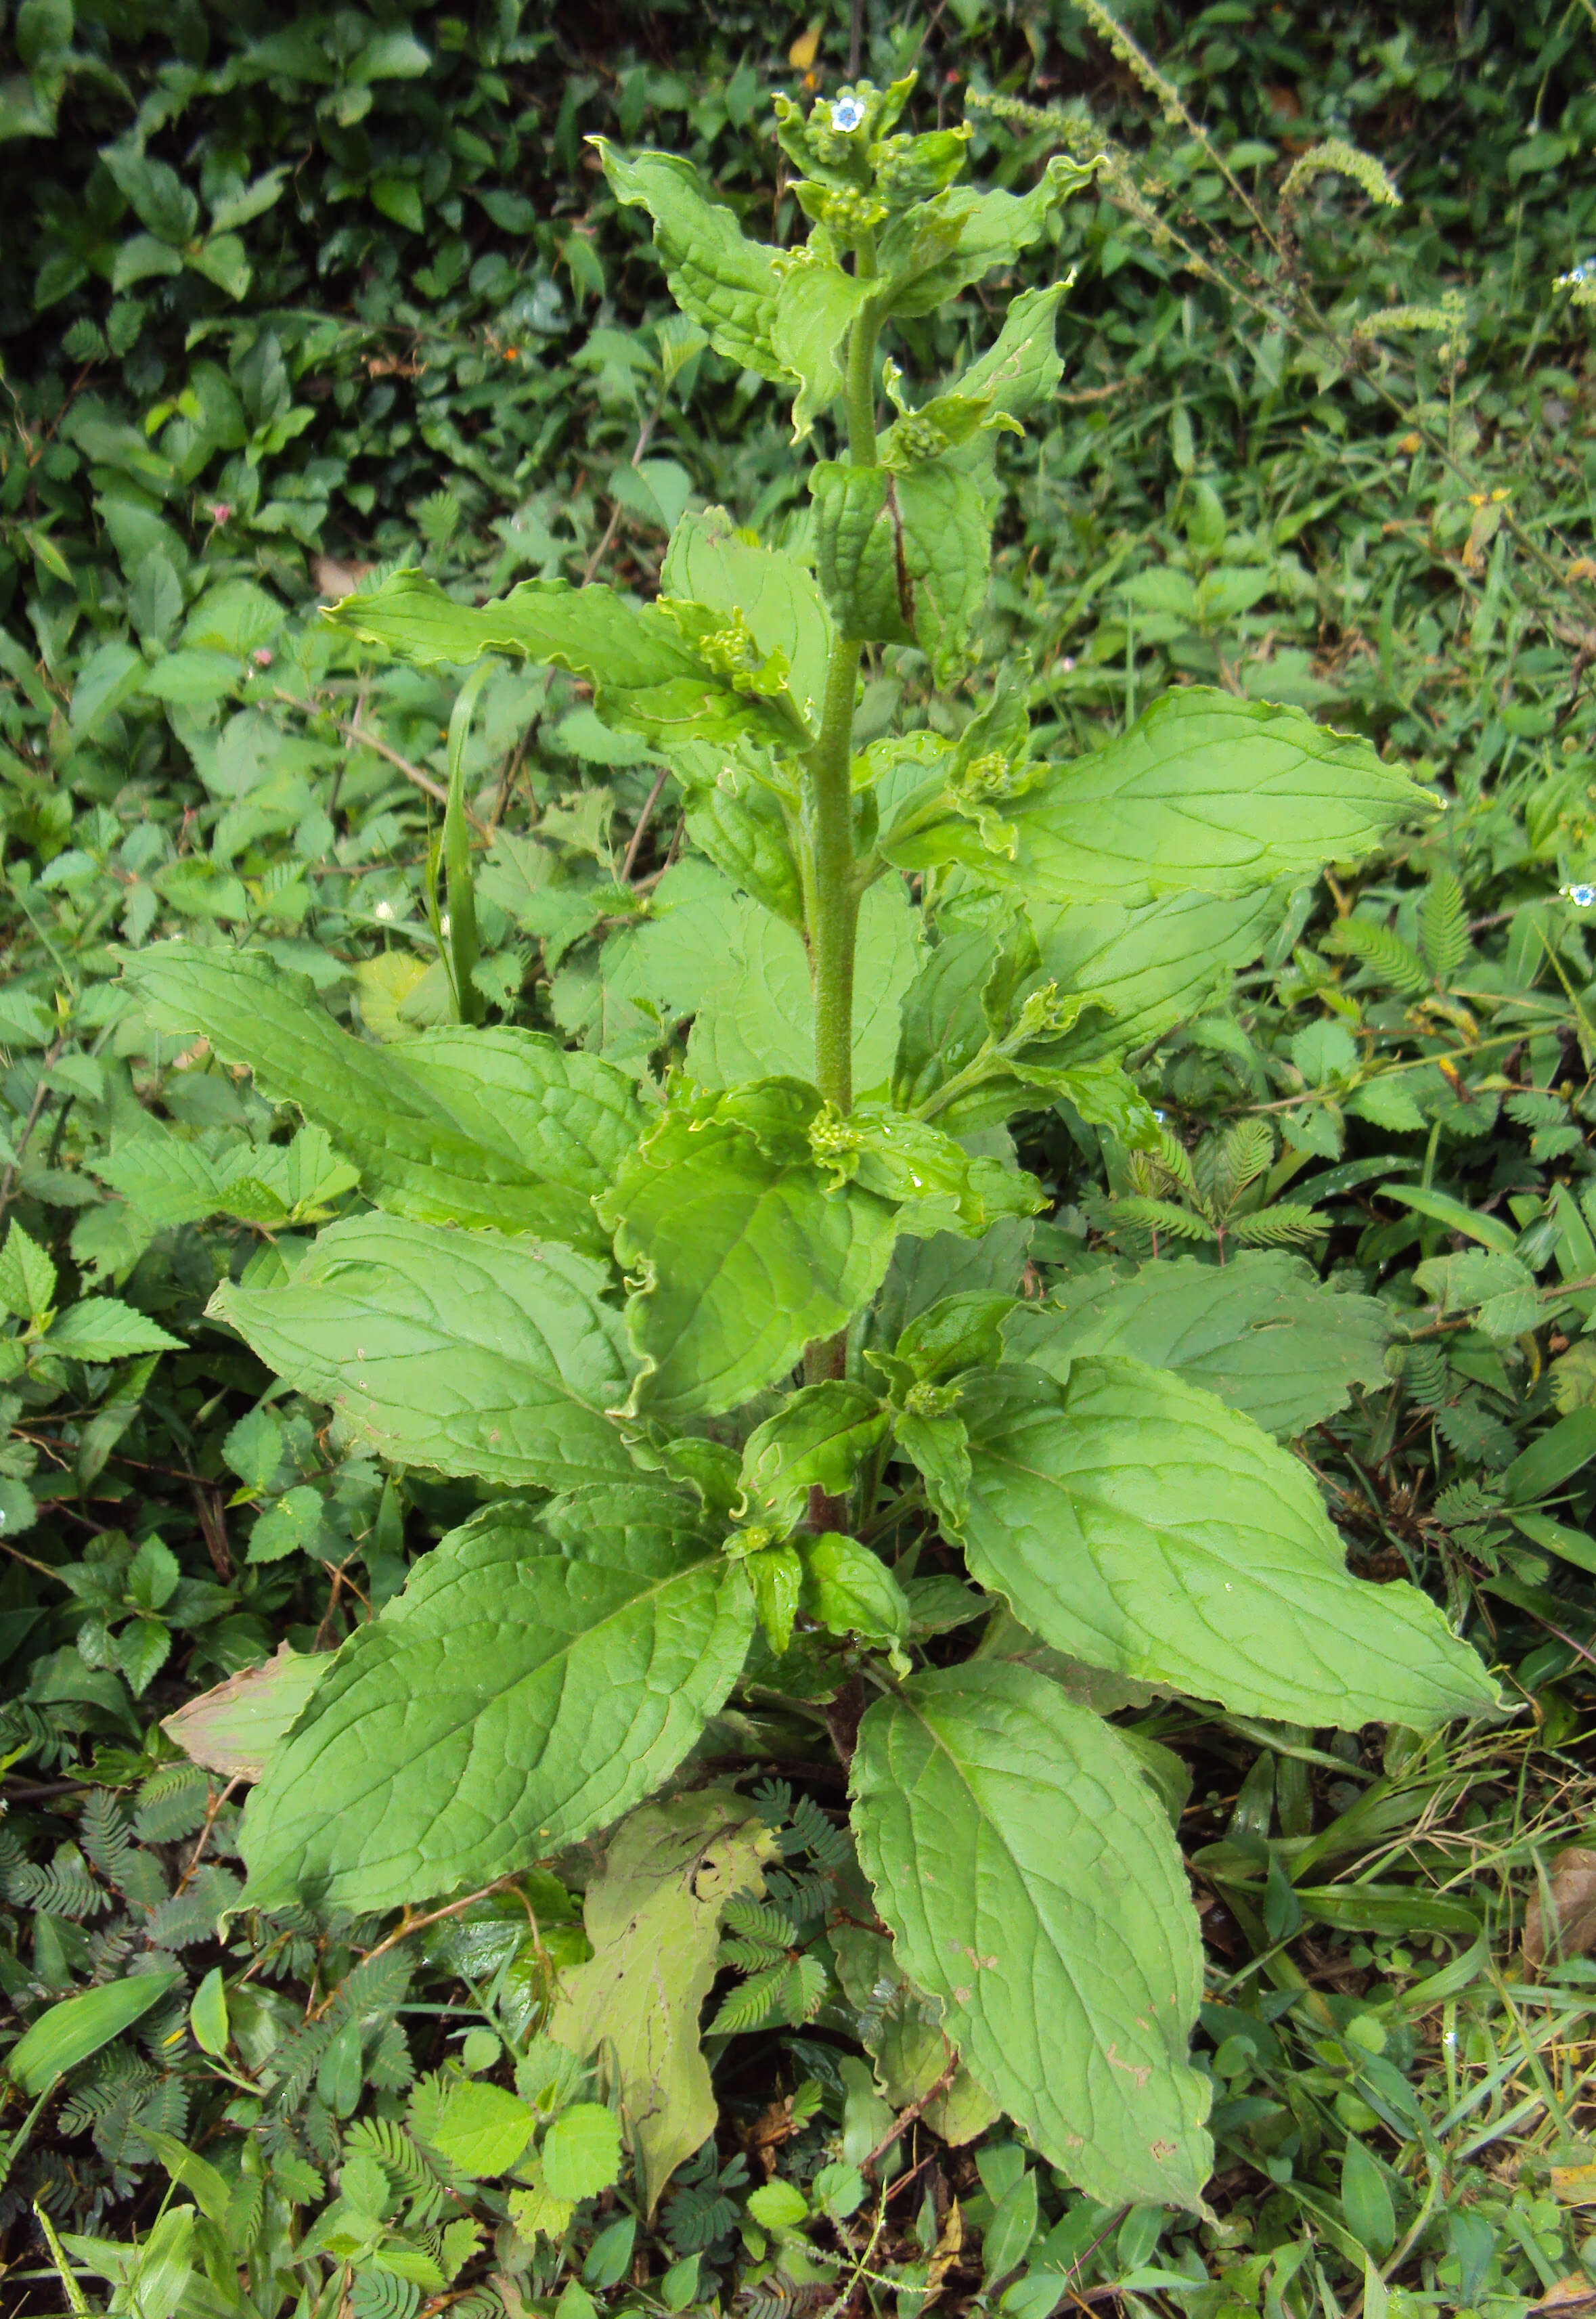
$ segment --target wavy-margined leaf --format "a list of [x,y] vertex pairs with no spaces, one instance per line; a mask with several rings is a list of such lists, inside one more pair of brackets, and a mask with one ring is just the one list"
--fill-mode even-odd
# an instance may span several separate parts
[[810,732],[817,734],[825,686],[830,630],[819,588],[812,574],[789,554],[761,546],[752,534],[738,530],[725,509],[714,506],[684,517],[673,535],[661,571],[661,592],[744,617],[761,658],[780,653],[789,665],[789,695]]
[[[703,994],[689,1040],[689,1069],[702,1085],[717,1089],[770,1075],[808,1078],[814,1070],[815,1009],[809,962],[801,937],[792,927],[746,902],[738,910],[735,943],[704,957]],[[920,955],[920,923],[902,880],[892,878],[877,882],[861,897],[855,961],[853,1019],[853,1083],[861,1093],[886,1087],[899,1034],[898,1005],[915,975]],[[648,936],[639,928],[634,941],[645,948]]]
[[1037,184],[1023,195],[959,185],[909,209],[882,233],[879,252],[879,274],[889,284],[889,311],[906,317],[930,313],[998,265],[1007,265],[1041,237],[1051,211],[1092,180],[1093,168],[1056,155]]
[[618,1069],[538,1033],[514,1028],[435,1029],[400,1047],[378,1048],[355,1037],[333,1021],[304,978],[285,972],[264,954],[165,943],[130,961],[128,974],[155,1021],[164,1028],[202,1033],[223,1060],[252,1069],[264,1094],[292,1102],[329,1133],[360,1169],[362,1187],[373,1201],[411,1219],[542,1233],[592,1247],[601,1245],[590,1202],[640,1133],[645,1116],[634,1087]]
[[1030,1360],[1064,1383],[1072,1359],[1084,1355],[1123,1354],[1177,1374],[1281,1438],[1295,1438],[1346,1405],[1353,1385],[1381,1388],[1388,1383],[1384,1360],[1393,1325],[1388,1308],[1375,1299],[1339,1293],[1320,1283],[1310,1265],[1288,1254],[1241,1254],[1222,1267],[1185,1259],[1150,1263],[1132,1276],[1087,1275],[1064,1284],[1047,1305],[1015,1314],[1007,1332],[1010,1355]]
[[844,272],[841,267],[812,255],[807,261],[790,266],[780,283],[771,335],[774,350],[787,374],[799,383],[793,411],[793,440],[800,441],[812,431],[813,422],[843,391],[850,328],[878,286],[871,280]]
[[608,1824],[673,1770],[726,1695],[744,1659],[751,1627],[746,1582],[694,1526],[691,1501],[671,1491],[635,1484],[558,1501],[537,1522],[516,1505],[488,1508],[421,1558],[402,1595],[346,1642],[249,1800],[243,1833],[249,1900],[267,1907],[297,1896],[315,1905],[374,1909],[484,1883]]
[[235,1326],[266,1363],[298,1389],[331,1404],[344,1421],[392,1457],[455,1474],[553,1489],[630,1472],[630,1462],[607,1412],[620,1403],[628,1388],[621,1316],[602,1300],[614,1277],[609,1268],[557,1243],[477,1233],[365,1214],[324,1230],[286,1284],[265,1289],[223,1285],[207,1309]]
[[818,462],[809,481],[816,501],[817,566],[832,617],[843,633],[870,640],[918,643],[939,672],[951,673],[961,662],[969,627],[985,598],[989,567],[989,523],[978,479],[950,463],[932,460],[895,474],[880,467],[860,468],[835,462]]
[[1090,1355],[1074,1360],[1066,1384],[1017,1367],[970,1381],[960,1406],[969,1430],[971,1472],[964,1538],[971,1575],[1006,1598],[1022,1621],[1050,1646],[1089,1665],[1219,1701],[1238,1712],[1351,1728],[1375,1718],[1419,1727],[1492,1708],[1497,1693],[1476,1654],[1452,1634],[1439,1608],[1407,1583],[1376,1586],[1352,1577],[1310,1472],[1253,1423],[1177,1376],[1119,1356]]
[[834,1378],[801,1388],[777,1413],[756,1427],[744,1444],[738,1488],[752,1514],[782,1533],[796,1525],[815,1487],[834,1498],[846,1492],[862,1458],[884,1439],[888,1416],[878,1395],[859,1383]]
[[1056,338],[1058,311],[1069,284],[1062,282],[1021,293],[1010,303],[999,338],[950,383],[949,393],[963,398],[989,398],[992,407],[1021,420],[1049,402],[1056,392],[1063,370]]
[[641,608],[600,583],[575,589],[564,581],[527,580],[481,608],[460,603],[417,570],[404,569],[329,608],[322,617],[366,642],[419,664],[472,664],[484,654],[498,653],[566,668],[593,684],[595,708],[605,725],[662,744],[681,737],[730,741],[745,735],[766,745],[793,749],[807,741],[805,726],[780,687],[748,654],[746,636],[730,620],[718,628],[709,613],[685,626],[681,615],[695,609],[659,601]]
[[618,1171],[613,1187],[598,1204],[601,1221],[615,1231],[618,1259],[642,1278],[627,1306],[627,1326],[641,1367],[627,1411],[668,1419],[727,1411],[790,1369],[807,1343],[842,1329],[880,1285],[897,1226],[890,1202],[852,1187],[833,1191],[811,1153],[807,1132],[819,1103],[813,1090],[790,1080],[772,1080],[673,1109]]
[[669,289],[678,306],[707,331],[717,351],[772,382],[782,382],[788,368],[773,345],[780,251],[747,239],[732,211],[708,197],[694,165],[681,157],[653,150],[624,158],[603,138],[590,138],[618,200],[624,205],[644,207],[653,220],[654,243],[663,263]]
[[1091,1003],[1059,1043],[1060,1060],[1085,1063],[1145,1047],[1182,1019],[1198,1014],[1231,972],[1255,958],[1274,934],[1286,908],[1287,889],[1276,883],[1238,895],[1183,894],[1128,907],[1120,901],[1047,903],[1035,894],[1027,895],[1028,914],[1038,935],[1041,971],[1056,981],[1060,991]]
[[919,1674],[865,1714],[851,1773],[859,1854],[905,1972],[944,2007],[944,2025],[973,2076],[1031,2135],[1042,2153],[1096,2198],[1198,2206],[1210,2164],[1207,2084],[1186,2054],[1201,1991],[1201,1952],[1184,1871],[1168,1820],[1131,1752],[1110,1727],[1032,1669],[1012,1665],[977,1663]]
[[1384,763],[1366,740],[1322,728],[1298,709],[1248,702],[1213,690],[1195,687],[1167,693],[1123,737],[1052,771],[1012,808],[1019,843],[1011,874],[1017,888],[1044,902],[1114,902],[1132,907],[1173,893],[1237,895],[1334,861],[1356,861],[1371,851],[1387,831],[1429,802],[1404,767]]

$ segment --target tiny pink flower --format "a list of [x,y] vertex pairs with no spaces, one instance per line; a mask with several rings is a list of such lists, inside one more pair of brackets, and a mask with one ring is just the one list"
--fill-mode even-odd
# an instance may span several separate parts
[[262,669],[271,666],[274,655],[270,651],[263,646],[254,650],[251,656],[256,664]]
[[233,511],[231,504],[225,501],[209,503],[208,511],[213,522],[219,525],[227,523],[231,518]]

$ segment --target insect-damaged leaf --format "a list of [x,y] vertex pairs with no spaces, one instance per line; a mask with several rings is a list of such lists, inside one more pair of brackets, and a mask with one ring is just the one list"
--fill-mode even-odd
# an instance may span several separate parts
[[736,1893],[763,1894],[762,1863],[777,1855],[765,1827],[743,1799],[729,1790],[708,1790],[637,1811],[615,1833],[602,1874],[588,1887],[583,1922],[594,1953],[590,1962],[565,1971],[548,2034],[583,2057],[592,2054],[618,2101],[647,2214],[652,2215],[672,2171],[714,2132],[717,2109],[699,2038],[699,2015],[716,1972],[721,1910]]

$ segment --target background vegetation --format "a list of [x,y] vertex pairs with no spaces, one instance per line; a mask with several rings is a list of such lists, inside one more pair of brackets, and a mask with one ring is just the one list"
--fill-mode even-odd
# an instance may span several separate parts
[[[360,567],[417,550],[464,591],[599,573],[646,592],[672,523],[690,500],[723,501],[776,542],[802,539],[784,433],[758,382],[738,375],[668,311],[636,216],[618,214],[582,138],[689,151],[767,238],[787,220],[762,93],[836,88],[852,31],[760,9],[353,9],[23,0],[0,88],[0,1978],[20,2026],[74,1992],[127,1990],[149,2000],[34,2084],[24,2065],[3,2121],[7,2308],[184,2314],[678,2310],[716,2299],[752,2318],[975,2303],[1017,2319],[1113,2303],[1229,2318],[1596,2304],[1586,2097],[1596,1940],[1596,1804],[1582,1736],[1595,1700],[1596,1185],[1589,1157],[1596,856],[1591,520],[1596,449],[1581,284],[1557,286],[1596,245],[1596,17],[1585,1],[1315,10],[1235,0],[1123,12],[1140,50],[1093,6],[867,7],[860,58],[876,79],[917,66],[919,126],[960,116],[970,92],[1015,95],[1050,117],[976,111],[978,171],[1027,182],[1045,151],[1109,147],[1097,196],[1076,202],[1037,278],[1078,266],[1054,420],[1009,453],[988,651],[1032,654],[1033,708],[1060,754],[1186,676],[1303,703],[1421,767],[1444,808],[1356,884],[1329,878],[1294,904],[1285,933],[1142,1059],[1141,1079],[1197,1162],[1189,1177],[1116,1182],[1060,1118],[1033,1122],[1029,1157],[1056,1189],[1030,1244],[1037,1295],[1089,1295],[1089,1269],[1117,1251],[1267,1236],[1287,1191],[1331,1280],[1386,1300],[1394,1341],[1345,1411],[1303,1443],[1366,1575],[1411,1574],[1484,1625],[1521,1711],[1501,1728],[1421,1746],[1406,1735],[1322,1735],[1151,1706],[1130,1714],[1172,1755],[1171,1784],[1209,1940],[1206,2063],[1220,2083],[1214,2219],[1104,2212],[991,2134],[954,2146],[893,2114],[929,2089],[927,2032],[870,1929],[825,1809],[840,1778],[823,1742],[786,1726],[739,1737],[768,1750],[772,1910],[721,1934],[712,1911],[681,1949],[678,2008],[688,2028],[718,1969],[708,2019],[717,2122],[655,2211],[546,2041],[557,1977],[589,1951],[581,1897],[625,1864],[582,1857],[432,1922],[230,1917],[239,1788],[190,1759],[162,1719],[281,1643],[325,1648],[401,1586],[409,1560],[472,1507],[473,1487],[379,1467],[202,1310],[219,1277],[269,1265],[348,1196],[352,1174],[317,1134],[158,1033],[118,982],[119,952],[198,924],[302,970],[380,1040],[438,1018],[443,983],[425,900],[451,692],[406,670],[374,671],[316,622]],[[654,1042],[647,1016],[606,1015],[599,949],[648,909],[681,807],[639,745],[607,734],[569,680],[506,672],[489,684],[471,738],[486,997],[520,1021]],[[1402,198],[1294,165],[1328,139],[1375,157]],[[867,704],[882,720],[924,679],[913,654],[884,653]],[[927,368],[968,335],[973,301],[921,325]],[[536,2167],[504,2105],[546,2123]],[[691,1009],[667,988],[638,990],[667,1022]]]

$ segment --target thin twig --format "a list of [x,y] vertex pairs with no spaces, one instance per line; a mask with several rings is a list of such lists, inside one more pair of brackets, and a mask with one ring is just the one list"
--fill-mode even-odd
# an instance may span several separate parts
[[[386,1953],[415,1933],[442,1920],[459,1914],[480,1900],[517,1882],[520,1872],[512,1872],[455,1901],[428,1912],[412,1914],[407,1905],[397,1927],[362,1956],[361,1963],[368,1963]],[[336,1999],[336,1989],[307,2017],[308,2021],[320,2018]]]
[[890,2129],[868,2155],[863,2163],[867,2167],[872,2165],[923,2113],[927,2107],[950,2087],[960,2067],[960,2058],[956,2052],[942,2073],[925,2091],[905,2107],[896,2118]]
[[629,885],[641,844],[669,774],[669,766],[662,766],[645,801],[624,856],[618,882],[623,886]]
[[[591,583],[618,531],[622,511],[622,502],[612,499],[610,516],[608,524],[585,568],[582,583],[584,587]],[[638,467],[657,424],[659,414],[657,411],[643,421],[630,461],[635,469]]]
[[[372,733],[337,717],[329,708],[317,708],[282,689],[275,690],[275,697],[285,705],[306,714],[323,714],[341,735],[356,744],[369,749],[392,765],[435,801],[447,807],[447,789]],[[491,838],[491,830],[467,807],[465,810],[467,821],[484,837]]]
[[174,1899],[185,1890],[194,1877],[211,1838],[217,1818],[237,1787],[242,1784],[241,1777],[234,1776],[219,1791],[212,1791],[208,1799],[205,1817],[193,1852],[176,1887]]

